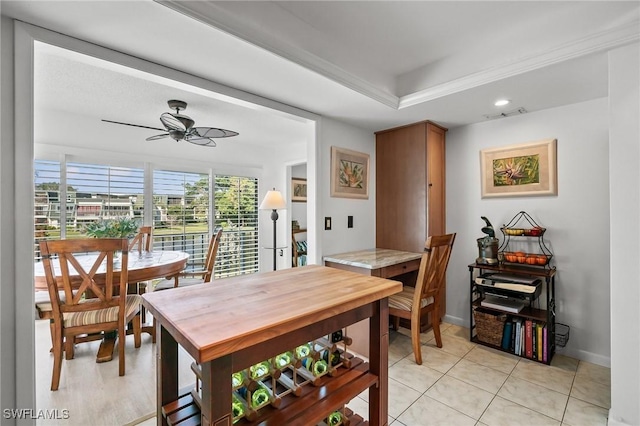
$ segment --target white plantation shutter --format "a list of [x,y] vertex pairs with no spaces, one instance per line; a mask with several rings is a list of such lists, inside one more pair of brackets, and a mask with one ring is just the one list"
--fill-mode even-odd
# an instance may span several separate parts
[[82,232],[82,227],[88,223],[101,219],[115,218],[125,216],[138,218],[141,226],[143,220],[144,176],[144,169],[100,165],[83,163],[69,163],[67,165],[67,199],[73,203],[75,211],[67,221],[67,233]]
[[168,250],[187,251],[190,255],[186,270],[199,270],[203,269],[210,237],[209,208],[209,178],[208,174],[182,172],[159,170],[153,170],[153,197],[154,201],[153,222],[154,248]]
[[66,163],[66,169],[60,161],[35,160],[34,165],[34,201],[35,259],[39,260],[38,242],[43,239],[78,238],[84,237],[83,228],[87,223],[102,219],[126,216],[139,218],[141,225],[143,220],[144,169],[111,166],[83,163]]
[[[147,215],[153,221],[154,249],[177,250],[188,252],[190,256],[187,269],[202,269],[211,235],[219,228],[223,228],[215,269],[215,278],[259,272],[258,229],[258,179],[251,177],[220,175],[211,176],[207,173],[197,173],[161,170],[153,170],[152,188],[146,188],[146,193],[153,196],[153,211]],[[143,225],[145,184],[144,169],[84,163],[35,160],[34,165],[35,172],[34,203],[34,227],[35,231],[34,252],[35,259],[39,260],[38,240],[46,239],[75,238],[83,237],[83,226],[96,220],[124,216],[137,217]]]
[[61,193],[60,195],[61,176],[60,163],[57,161],[34,161],[34,220],[34,256],[35,260],[40,260],[39,241],[54,239],[60,239],[60,224],[61,218],[60,201]]
[[215,216],[216,224],[223,227],[223,234],[216,262],[215,277],[225,277],[237,275],[259,272],[258,232],[258,179],[249,177],[242,177],[223,175],[215,175]]

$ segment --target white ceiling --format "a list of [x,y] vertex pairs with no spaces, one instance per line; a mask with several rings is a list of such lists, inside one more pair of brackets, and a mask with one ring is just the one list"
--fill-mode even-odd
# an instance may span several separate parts
[[[452,127],[486,120],[485,116],[522,107],[529,112],[607,96],[607,50],[640,40],[639,2],[635,1],[448,2],[348,1],[241,2],[169,1],[1,1],[2,14],[225,85],[329,117],[333,117],[373,131],[427,119]],[[295,127],[288,133],[289,119],[233,104],[225,104],[203,93],[94,63],[75,65],[73,55],[60,56],[45,49],[41,60],[46,61],[39,99],[43,107],[81,111],[83,115],[152,126],[160,125],[157,117],[167,110],[166,99],[177,98],[190,102],[186,112],[201,126],[222,127],[240,132],[246,144],[277,143],[274,139],[298,138]],[[513,102],[502,110],[492,105],[495,99],[505,97]],[[101,93],[101,102],[96,102],[93,93]]]

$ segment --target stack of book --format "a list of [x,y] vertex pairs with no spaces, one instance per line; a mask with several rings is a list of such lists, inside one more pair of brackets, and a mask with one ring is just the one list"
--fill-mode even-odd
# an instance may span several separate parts
[[516,355],[525,357],[530,359],[544,362],[548,362],[548,355],[547,351],[549,335],[548,337],[547,327],[545,322],[537,322],[531,319],[515,318],[506,320],[504,328],[502,343],[502,348],[515,354]]

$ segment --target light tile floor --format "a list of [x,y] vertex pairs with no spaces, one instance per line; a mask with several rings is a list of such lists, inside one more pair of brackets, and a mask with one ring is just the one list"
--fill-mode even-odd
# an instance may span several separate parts
[[[421,335],[423,364],[419,366],[415,363],[408,329],[390,333],[389,364],[389,424],[394,426],[465,425],[491,426],[528,425],[560,425],[573,426],[606,425],[610,399],[610,369],[557,354],[548,366],[468,342],[468,329],[454,325],[442,324],[443,348],[437,349],[432,331]],[[134,349],[132,341],[127,340],[127,375],[118,378],[116,362],[95,364],[96,343],[78,345],[75,360],[64,363],[60,391],[49,392],[51,373],[50,339],[46,321],[36,321],[37,349],[37,408],[72,408],[73,416],[65,425],[81,424],[104,425],[154,425],[155,383],[155,346],[145,334],[141,349]],[[368,411],[368,392],[364,392],[349,403],[349,407],[365,418]],[[181,352],[180,371],[181,386],[189,384],[191,359]],[[99,388],[86,378],[101,376]],[[38,421],[38,425],[52,424],[56,422]],[[122,401],[135,401],[124,405]]]
[[[390,334],[389,365],[389,424],[394,426],[467,425],[489,426],[554,425],[577,426],[606,425],[610,399],[610,369],[557,354],[548,366],[469,342],[468,329],[444,323],[441,327],[443,338],[443,348],[436,347],[432,331],[421,335],[423,364],[419,366],[415,364],[409,332],[404,329]],[[348,404],[359,413],[367,413],[367,391]]]

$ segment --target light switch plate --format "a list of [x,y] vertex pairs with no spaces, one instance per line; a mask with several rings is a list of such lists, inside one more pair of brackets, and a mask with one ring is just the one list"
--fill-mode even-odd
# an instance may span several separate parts
[[349,228],[353,228],[353,216],[348,216],[348,222],[347,227]]
[[324,229],[327,230],[331,230],[331,217],[325,217],[325,224]]

